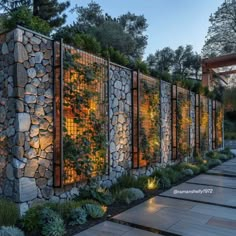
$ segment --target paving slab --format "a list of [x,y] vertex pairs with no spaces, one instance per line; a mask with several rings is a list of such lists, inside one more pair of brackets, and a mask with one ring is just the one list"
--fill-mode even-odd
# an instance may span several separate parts
[[[141,204],[137,207],[128,210],[113,217],[112,219],[130,224],[134,224],[153,229],[160,230],[170,233],[176,233],[182,235],[186,235],[197,236],[201,235],[208,236],[221,236],[225,235],[229,236],[236,235],[236,229],[233,228],[236,221],[236,209],[233,209],[188,201],[157,196]],[[154,206],[154,210],[150,209]]]
[[226,175],[235,176],[236,178],[236,158],[235,158],[233,159],[232,159],[223,163],[222,165],[216,166],[215,168],[211,168],[213,169],[207,171],[208,174],[213,174]]
[[179,221],[179,222],[169,228],[168,230],[171,232],[179,234],[183,236],[232,236],[236,235],[236,230],[228,229],[212,225],[205,225],[187,222],[182,220]]
[[187,181],[187,183],[203,184],[203,185],[207,184],[208,185],[221,187],[228,188],[235,188],[236,190],[236,179],[235,177],[219,176],[203,174],[201,174]]
[[174,187],[173,187],[169,190],[159,195],[164,196],[171,197],[179,199],[185,199],[204,202],[205,203],[212,203],[236,208],[236,189],[223,188],[219,187],[195,184],[183,183],[179,185]]
[[219,226],[219,227],[231,229],[236,230],[236,220],[232,220],[216,217],[212,217],[208,222],[207,224],[210,225]]
[[234,220],[236,220],[236,209],[234,209],[218,206],[205,204],[199,203],[197,205],[190,209],[190,211],[196,212],[207,215],[210,215],[214,217],[219,217],[219,216],[225,219]]
[[161,234],[159,234],[150,232],[134,228],[129,226],[123,225],[108,221],[105,221],[90,228],[82,232],[75,235],[73,236],[157,236]]

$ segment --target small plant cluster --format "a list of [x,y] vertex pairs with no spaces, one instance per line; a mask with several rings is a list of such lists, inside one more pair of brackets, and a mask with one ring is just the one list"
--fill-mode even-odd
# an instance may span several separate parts
[[161,168],[154,171],[151,176],[155,177],[159,180],[159,184],[160,188],[164,189],[168,189],[169,188],[174,184],[175,184],[179,181],[183,180],[185,177],[189,177],[200,173],[204,173],[209,169],[221,164],[223,162],[229,160],[229,159],[234,157],[234,156],[233,152],[232,154],[229,149],[225,149],[225,150],[219,152],[213,151],[207,153],[204,158],[199,155],[196,155],[195,160],[195,162],[193,163],[182,162],[178,164],[173,166],[169,166],[165,168]]
[[100,203],[106,205],[111,205],[114,201],[114,199],[111,193],[108,189],[100,187],[95,184],[96,185],[87,186],[84,188],[80,190],[80,194],[78,197],[74,198],[79,201],[80,200],[88,199],[92,199],[99,202]]
[[62,236],[66,234],[66,227],[70,226],[79,225],[85,224],[89,218],[95,219],[103,217],[108,208],[93,200],[82,200],[80,201],[70,201],[62,203],[48,203],[34,207],[30,208],[26,213],[21,222],[23,229],[27,232],[48,236]]

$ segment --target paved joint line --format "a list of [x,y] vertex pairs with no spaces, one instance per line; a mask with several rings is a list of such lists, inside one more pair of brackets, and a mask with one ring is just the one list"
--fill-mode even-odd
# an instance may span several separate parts
[[135,228],[146,231],[151,232],[156,234],[160,234],[164,236],[180,236],[182,235],[178,234],[167,231],[155,228],[150,227],[137,224],[129,222],[124,221],[119,219],[118,219],[111,218],[107,220],[109,221],[123,225],[125,225],[129,226],[133,228]]
[[182,200],[186,201],[199,203],[203,204],[210,205],[218,206],[232,209],[236,209],[236,206],[231,206],[223,204],[219,204],[210,202],[206,202],[198,200],[189,199],[183,198],[179,198],[171,196],[161,195],[157,195],[160,197],[166,198],[170,198],[178,200]]
[[222,188],[231,189],[235,190],[236,188],[236,187],[229,187],[221,186],[213,184],[206,184],[202,183],[192,182],[187,181],[184,183],[195,185],[202,185],[212,187],[217,187]]
[[236,175],[227,174],[219,173],[210,173],[207,172],[203,174],[212,175],[218,176],[229,177],[236,178]]

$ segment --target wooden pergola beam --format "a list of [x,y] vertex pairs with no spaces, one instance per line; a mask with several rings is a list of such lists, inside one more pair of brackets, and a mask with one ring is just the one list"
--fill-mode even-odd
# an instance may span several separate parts
[[222,67],[236,65],[236,53],[232,54],[217,57],[213,58],[211,58],[203,59],[202,62],[203,67],[210,69]]

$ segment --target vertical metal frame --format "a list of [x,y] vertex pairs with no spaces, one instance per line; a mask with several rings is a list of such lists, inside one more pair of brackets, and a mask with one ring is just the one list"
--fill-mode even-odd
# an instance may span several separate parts
[[[172,156],[172,160],[177,160],[177,152],[178,154],[177,145],[177,111],[177,85],[173,84],[171,88],[171,133],[172,139],[171,137],[172,143],[171,148]],[[175,133],[175,138],[174,136]],[[175,112],[175,116],[174,115]],[[175,121],[174,120],[175,117]]]
[[140,129],[139,124],[140,126],[139,117],[139,97],[140,93],[139,88],[139,71],[132,71],[132,89],[131,87],[132,95],[132,167],[133,169],[138,168],[139,168],[139,158],[140,154],[139,143],[139,133]]
[[[189,158],[191,155],[191,149],[192,151],[191,146],[191,133],[192,121],[191,124],[189,124],[188,130],[189,128],[189,133],[188,137],[189,135],[188,139],[189,153]],[[189,119],[191,119],[191,107],[192,103],[191,98],[191,92],[192,91],[188,90],[188,94],[189,106]]]
[[200,96],[199,94],[195,94],[195,151],[197,154],[200,150]]
[[53,70],[54,92],[54,146],[53,167],[53,170],[54,168],[53,175],[54,179],[53,180],[54,187],[62,187],[63,185],[63,129],[63,96],[64,98],[63,91],[63,41],[61,38],[59,46],[57,42],[53,41],[53,66],[54,70]]
[[162,118],[161,114],[162,110],[161,93],[161,80],[159,80],[159,108],[160,112],[159,115],[160,113],[159,118],[159,129],[160,145],[160,158],[159,163],[160,163],[164,162],[162,160]]
[[110,59],[108,59],[107,62],[107,80],[106,82],[107,86],[107,90],[105,90],[107,94],[107,113],[108,119],[107,126],[108,132],[107,136],[108,146],[107,162],[107,166],[106,171],[107,169],[107,174],[110,175],[110,167],[111,169],[110,162],[111,164],[110,157],[111,159],[110,150],[110,127],[111,129],[110,121],[111,123],[110,114]]
[[216,149],[216,101],[214,100],[212,100],[212,148],[213,150]]

